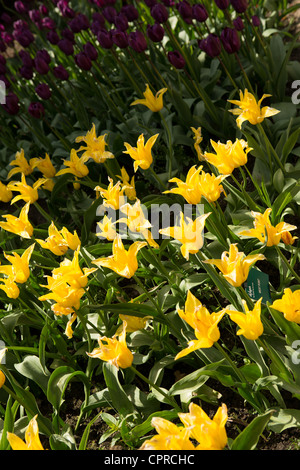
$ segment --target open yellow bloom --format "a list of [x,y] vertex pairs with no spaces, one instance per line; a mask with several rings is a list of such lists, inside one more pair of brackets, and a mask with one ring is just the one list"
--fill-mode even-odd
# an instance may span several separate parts
[[28,175],[32,173],[34,168],[32,163],[33,163],[32,159],[28,162],[26,158],[25,159],[24,151],[22,148],[20,151],[16,153],[16,158],[8,165],[12,166],[16,166],[8,173],[8,179],[9,179],[14,175],[18,173],[22,173],[27,176]]
[[283,313],[284,317],[289,321],[291,321],[300,324],[300,289],[293,291],[290,288],[286,288],[283,295],[281,299],[275,300],[271,306],[274,309],[279,311]]
[[[140,317],[129,315],[119,314],[119,317],[122,322],[126,322],[126,333],[129,333],[137,331],[145,328],[148,320],[152,319],[152,317],[150,316]],[[116,335],[120,333],[123,327],[121,324],[116,333]]]
[[273,209],[269,208],[262,214],[257,212],[252,211],[251,214],[254,219],[254,228],[249,230],[242,231],[238,234],[241,235],[257,238],[260,242],[264,243],[268,246],[278,245],[282,239],[284,241],[288,241],[290,245],[297,237],[292,238],[289,232],[298,228],[296,226],[283,222],[278,223],[276,226],[272,226],[271,222],[269,217],[272,210]]
[[48,276],[47,275],[48,285],[44,285],[41,287],[45,287],[51,291],[50,293],[39,297],[39,300],[43,301],[48,300],[54,300],[56,303],[52,309],[56,315],[65,315],[73,312],[74,307],[77,311],[80,307],[80,300],[85,292],[83,288],[79,288],[71,286],[63,280]]
[[145,441],[139,450],[156,450],[170,451],[181,450],[187,450],[192,451],[196,449],[189,439],[191,433],[190,429],[186,428],[182,426],[178,426],[170,421],[164,418],[158,417],[154,417],[151,421],[151,425],[155,428],[157,434],[150,439]]
[[68,283],[72,287],[80,289],[86,287],[88,280],[88,276],[92,273],[98,269],[96,268],[81,268],[79,262],[79,248],[74,253],[72,261],[67,258],[61,262],[59,267],[53,269],[52,274],[53,278],[57,279],[58,282],[62,281]]
[[31,159],[31,163],[33,167],[33,168],[37,168],[43,175],[46,178],[53,178],[56,174],[56,170],[52,162],[48,153],[46,153],[45,158],[35,158]]
[[102,163],[109,159],[115,158],[111,152],[104,150],[107,145],[105,141],[106,134],[97,137],[96,132],[95,124],[93,123],[91,130],[87,132],[86,136],[80,136],[75,139],[75,143],[81,142],[85,142],[86,146],[82,146],[78,149],[78,153],[79,152],[84,150],[82,157],[92,158],[96,163]]
[[39,239],[35,240],[45,249],[49,249],[53,254],[60,256],[65,254],[68,249],[76,250],[81,244],[81,243],[76,231],[74,231],[74,234],[70,233],[66,227],[64,227],[59,231],[55,225],[53,221],[48,228],[48,236],[46,240]]
[[5,230],[11,232],[20,236],[24,238],[31,238],[33,232],[33,228],[31,224],[28,219],[28,215],[30,204],[29,202],[24,205],[25,206],[21,209],[19,217],[16,217],[10,214],[5,215],[1,216],[6,219],[6,222],[0,222],[0,227]]
[[20,291],[18,287],[13,278],[9,277],[7,278],[1,278],[0,281],[4,284],[0,284],[0,289],[4,291],[9,298],[15,299],[19,297]]
[[226,176],[222,175],[216,176],[202,171],[202,166],[198,167],[194,166],[188,171],[185,182],[177,178],[170,179],[169,182],[173,182],[177,184],[177,188],[173,188],[163,192],[166,193],[181,194],[189,204],[199,204],[203,196],[210,202],[216,201],[220,196],[223,190],[221,183]]
[[268,94],[264,94],[261,99],[257,102],[254,96],[245,89],[244,94],[240,89],[240,100],[228,100],[229,102],[238,106],[238,108],[229,111],[235,115],[239,115],[236,121],[240,130],[244,121],[249,121],[252,125],[256,125],[262,122],[266,118],[273,116],[279,113],[280,111],[275,109],[268,106],[261,108],[261,102],[267,97],[272,96]]
[[108,176],[109,184],[106,190],[100,186],[96,186],[95,189],[96,192],[99,192],[100,196],[105,200],[103,202],[104,206],[113,208],[113,209],[117,210],[125,203],[125,199],[124,194],[125,189],[121,187],[121,182],[119,181],[114,185],[113,179]]
[[138,99],[131,103],[131,106],[140,104],[144,105],[150,109],[151,111],[156,112],[160,111],[163,107],[163,95],[167,90],[167,88],[163,88],[161,89],[154,95],[150,89],[149,85],[147,83],[146,85],[146,89],[144,93],[143,92],[144,98],[145,99]]
[[249,272],[250,268],[253,264],[259,260],[265,259],[264,255],[260,254],[251,255],[245,256],[244,252],[239,252],[236,244],[231,244],[228,252],[226,251],[221,254],[221,259],[217,259],[205,260],[204,263],[215,265],[222,273],[225,279],[233,286],[237,287],[242,285],[247,279]]
[[110,241],[114,240],[117,234],[115,227],[116,222],[112,222],[112,218],[108,218],[105,214],[103,218],[100,222],[97,222],[98,227],[97,232],[97,236],[106,238],[106,239]]
[[196,446],[196,450],[223,450],[227,444],[228,439],[225,427],[228,418],[227,407],[224,403],[218,409],[212,420],[202,409],[202,408],[194,403],[189,404],[189,413],[179,413],[178,415],[181,421],[184,423],[185,427],[191,429],[191,437],[200,444]]
[[188,260],[190,254],[196,254],[202,247],[204,243],[204,238],[202,233],[204,229],[206,219],[211,213],[204,214],[197,217],[194,221],[187,217],[187,222],[185,221],[183,212],[180,215],[180,225],[159,230],[159,233],[173,238],[177,240],[182,244],[181,248],[181,252],[183,257]]
[[145,145],[144,140],[144,136],[145,135],[141,134],[138,139],[137,143],[137,147],[133,147],[129,144],[125,142],[124,144],[126,148],[125,154],[129,154],[134,161],[134,171],[136,172],[139,167],[144,170],[148,169],[151,165],[153,161],[152,152],[152,148],[159,135],[159,134],[154,135],[149,138]]
[[1,370],[0,373],[0,390],[3,385],[4,385],[6,378],[3,372]]
[[247,142],[241,139],[237,139],[233,144],[230,140],[225,144],[218,142],[210,141],[215,153],[211,153],[205,152],[204,159],[206,160],[218,169],[219,173],[224,175],[231,174],[234,169],[244,165],[247,163],[247,154],[253,149],[248,146]]
[[20,195],[13,198],[11,204],[15,203],[19,200],[23,200],[26,202],[33,203],[38,200],[38,188],[44,184],[46,180],[42,177],[31,186],[26,183],[26,179],[24,174],[22,173],[21,182],[12,182],[7,185],[8,189],[16,192],[20,192]]
[[6,203],[7,203],[12,199],[13,195],[12,191],[4,184],[1,181],[0,184],[0,201]]
[[120,235],[118,234],[113,242],[112,251],[112,255],[108,257],[104,258],[100,258],[91,262],[94,264],[111,269],[112,270],[121,276],[128,278],[131,278],[135,273],[138,268],[137,255],[139,250],[146,246],[148,242],[135,242],[129,247],[128,251],[125,249]]
[[154,240],[151,233],[148,229],[152,227],[151,223],[146,219],[139,199],[137,199],[133,206],[129,203],[125,204],[120,208],[120,212],[126,215],[126,218],[121,217],[118,221],[120,223],[125,223],[128,227],[131,232],[140,234],[154,248],[158,248],[159,246]]
[[204,155],[200,147],[200,145],[203,140],[202,134],[201,131],[201,127],[198,127],[197,129],[193,127],[191,127],[192,132],[193,130],[194,136],[194,147],[196,151],[199,162],[204,160]]
[[119,176],[118,177],[122,179],[122,181],[123,187],[125,191],[125,195],[127,196],[129,200],[135,200],[136,198],[135,182],[134,181],[135,177],[133,176],[130,182],[129,176],[125,168],[123,166],[121,169],[121,175]]
[[12,449],[13,450],[44,450],[39,437],[39,430],[37,420],[37,415],[35,415],[30,421],[28,426],[25,432],[25,442],[19,437],[16,434],[8,432],[7,434],[7,438]]
[[89,157],[86,156],[78,157],[77,152],[74,148],[73,150],[72,148],[70,156],[70,160],[64,160],[63,162],[64,164],[67,168],[61,170],[56,173],[56,176],[69,173],[72,174],[78,178],[82,178],[86,176],[89,172],[89,171],[88,167],[84,164],[88,161]]
[[228,315],[229,315],[231,320],[237,324],[241,328],[237,331],[237,335],[242,335],[246,338],[250,340],[255,340],[263,334],[263,325],[261,319],[261,305],[262,297],[256,302],[253,310],[249,310],[246,301],[242,300],[244,307],[246,313],[232,310],[227,310]]
[[[123,327],[121,335],[115,335],[111,338],[105,337],[106,336],[98,338],[99,347],[94,349],[91,353],[87,353],[87,355],[93,358],[98,358],[104,361],[106,361],[114,365],[115,367],[124,369],[130,367],[133,361],[133,356],[132,352],[128,349],[126,341],[126,331],[127,323],[123,321]],[[105,342],[106,344],[102,343]]]
[[202,304],[189,290],[188,292],[184,310],[178,309],[179,316],[191,326],[194,330],[195,335],[197,339],[188,342],[188,347],[177,354],[175,358],[176,359],[183,357],[200,348],[211,348],[215,342],[219,340],[220,336],[220,332],[218,326],[218,324],[227,310],[224,309],[219,312],[210,314],[206,307],[202,305]]
[[14,281],[18,283],[25,283],[30,275],[29,263],[35,244],[33,244],[27,248],[21,256],[14,251],[11,256],[4,253],[4,257],[12,264],[9,265],[4,265],[0,266],[0,273],[4,274],[11,278]]

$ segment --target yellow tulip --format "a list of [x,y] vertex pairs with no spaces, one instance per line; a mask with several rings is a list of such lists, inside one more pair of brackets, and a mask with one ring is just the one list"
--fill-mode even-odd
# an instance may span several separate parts
[[75,143],[81,142],[85,142],[86,146],[81,146],[77,152],[84,151],[82,157],[92,158],[96,163],[102,163],[109,159],[115,158],[111,152],[104,150],[107,145],[105,141],[106,134],[97,137],[96,132],[95,124],[93,122],[92,129],[84,136],[80,136],[75,139]]
[[37,415],[35,415],[30,421],[28,426],[25,432],[25,442],[19,437],[16,434],[8,432],[7,434],[7,438],[12,449],[13,450],[44,450],[39,437],[39,430],[37,420]]
[[112,250],[112,255],[106,258],[100,258],[91,262],[99,267],[101,266],[108,268],[112,270],[121,276],[128,278],[131,278],[135,273],[138,268],[137,255],[139,250],[148,244],[145,242],[135,242],[129,247],[128,251],[125,249],[120,235],[118,234],[114,240]]
[[7,278],[1,278],[0,281],[4,284],[0,284],[0,289],[4,291],[9,298],[15,299],[19,297],[20,291],[17,285],[13,279],[14,278],[9,277]]
[[14,251],[11,256],[4,253],[4,257],[12,264],[10,265],[4,265],[0,266],[0,273],[4,274],[12,280],[17,283],[25,283],[30,276],[29,263],[35,244],[33,244],[25,250],[21,256]]
[[121,213],[123,213],[128,217],[124,218],[122,217],[117,221],[120,223],[125,223],[128,227],[131,232],[136,233],[140,233],[143,238],[147,240],[150,245],[155,248],[158,248],[159,246],[154,240],[151,233],[148,229],[152,227],[148,219],[146,219],[139,199],[137,199],[133,206],[128,203],[123,205],[120,209]]
[[199,167],[193,166],[188,172],[185,182],[177,178],[170,179],[169,182],[175,182],[178,187],[163,192],[166,193],[181,194],[189,204],[197,204],[201,202],[202,197],[204,197],[210,202],[216,201],[220,196],[223,189],[221,182],[227,176],[223,175],[215,176],[215,175],[206,173],[202,170],[202,166]]
[[125,154],[129,154],[134,161],[134,171],[136,172],[139,167],[144,170],[148,169],[151,165],[153,161],[152,152],[152,148],[157,139],[160,134],[156,134],[150,137],[145,145],[144,134],[141,134],[138,139],[137,143],[137,147],[133,147],[129,144],[125,142],[124,144],[126,148]]
[[53,221],[48,228],[48,236],[46,240],[39,239],[35,240],[45,249],[48,249],[54,254],[58,256],[64,255],[67,252],[68,248],[75,250],[79,247],[81,243],[76,231],[74,231],[74,234],[71,234],[65,226],[59,231],[55,225]]
[[191,430],[191,438],[195,439],[200,444],[196,446],[196,450],[223,450],[227,444],[228,439],[225,427],[228,418],[227,407],[224,403],[218,409],[212,420],[202,409],[202,408],[194,403],[189,404],[189,413],[179,413],[178,416],[185,426]]
[[247,279],[249,272],[250,268],[253,264],[259,260],[265,259],[264,255],[260,254],[250,255],[246,256],[243,252],[238,252],[237,244],[231,244],[228,252],[226,251],[221,254],[221,259],[217,259],[205,260],[204,263],[215,265],[222,273],[225,279],[233,286],[237,287],[242,285]]
[[196,254],[202,247],[204,243],[204,238],[202,234],[205,224],[205,220],[211,213],[204,214],[197,217],[194,221],[187,217],[187,222],[185,221],[183,212],[180,215],[180,225],[158,230],[163,235],[171,237],[177,240],[182,244],[180,248],[183,257],[188,260],[190,254]]
[[4,184],[1,181],[0,184],[0,201],[6,203],[7,203],[12,200],[13,195],[12,191]]
[[45,158],[33,158],[31,161],[33,168],[38,168],[38,170],[42,173],[45,178],[49,178],[49,179],[53,178],[56,174],[56,170],[52,162],[48,153],[46,153]]
[[9,179],[14,175],[18,173],[22,173],[27,176],[32,173],[34,168],[32,163],[34,163],[32,159],[28,162],[26,158],[25,159],[24,151],[22,148],[20,151],[16,153],[16,158],[8,165],[13,166],[17,168],[13,168],[8,174],[8,179]]
[[3,372],[1,370],[0,373],[0,390],[3,385],[4,385],[6,378]]
[[112,208],[117,210],[125,203],[124,190],[125,192],[124,186],[122,189],[120,180],[114,185],[113,179],[108,176],[109,184],[106,190],[99,186],[95,186],[95,191],[98,192],[103,199],[104,206]]
[[158,451],[156,450],[168,451],[187,450],[192,451],[196,449],[189,439],[191,433],[190,429],[188,429],[182,426],[178,426],[170,421],[164,418],[158,417],[154,417],[151,421],[151,425],[155,428],[157,434],[150,439],[145,441],[139,450],[147,450],[145,451],[153,450]]
[[41,178],[37,181],[31,186],[26,183],[26,179],[24,174],[22,173],[21,182],[12,182],[7,185],[8,189],[12,191],[20,192],[20,195],[13,198],[11,204],[15,203],[19,200],[23,200],[26,202],[33,203],[37,201],[39,196],[38,195],[38,188],[45,183],[46,179]]
[[89,172],[89,171],[88,167],[84,164],[88,161],[89,157],[85,156],[79,157],[78,158],[77,151],[73,149],[72,148],[70,156],[70,160],[64,160],[63,162],[64,164],[67,168],[61,170],[56,173],[56,176],[69,173],[72,174],[78,178],[82,178],[86,176]]
[[66,326],[65,333],[69,340],[70,339],[73,337],[72,323],[73,324],[77,318],[77,314],[75,313],[73,313],[69,321],[68,321]]
[[65,315],[73,312],[73,310],[69,310],[75,308],[77,311],[80,307],[80,300],[85,292],[83,288],[72,287],[66,282],[60,279],[55,278],[47,275],[48,285],[42,285],[42,287],[46,287],[51,293],[39,297],[39,301],[52,300],[56,302],[52,309],[56,315]]
[[200,147],[200,144],[203,140],[201,129],[201,127],[198,127],[197,129],[193,127],[191,127],[192,132],[193,130],[194,136],[194,147],[196,151],[199,162],[204,160],[204,155]]
[[[150,316],[140,317],[129,315],[119,314],[119,317],[122,322],[126,322],[126,333],[129,333],[137,331],[145,328],[148,320],[152,319],[152,317]],[[117,330],[116,335],[120,334],[121,330],[122,331],[123,327],[121,324],[120,326]]]
[[123,322],[123,327],[121,335],[114,335],[113,338],[103,337],[98,338],[99,347],[94,349],[91,353],[87,353],[90,357],[94,358],[98,358],[102,360],[110,363],[114,365],[115,367],[124,369],[130,367],[133,361],[133,355],[127,346],[126,341],[126,322]]
[[98,224],[99,230],[97,230],[97,236],[106,238],[106,239],[110,241],[114,240],[117,234],[115,227],[116,222],[112,222],[112,218],[109,218],[105,215],[101,221],[96,223]]
[[254,228],[249,230],[242,231],[238,234],[241,235],[248,236],[256,238],[262,243],[266,243],[266,246],[271,246],[278,245],[282,239],[289,242],[293,242],[297,237],[292,238],[289,232],[293,230],[297,229],[297,226],[291,225],[284,222],[280,222],[274,227],[271,223],[269,217],[272,210],[273,209],[269,208],[262,214],[257,212],[252,211],[251,214],[254,219]]
[[291,321],[300,324],[300,289],[293,291],[290,288],[286,288],[283,295],[281,299],[275,300],[271,306],[274,309],[279,311],[283,313],[284,317],[289,321]]
[[33,232],[33,228],[31,224],[28,219],[28,215],[30,204],[28,201],[23,207],[20,212],[19,218],[9,214],[1,216],[6,219],[6,222],[0,222],[0,227],[5,230],[11,232],[20,236],[24,238],[31,238]]
[[135,200],[136,198],[135,181],[135,177],[133,176],[130,181],[129,175],[124,167],[122,167],[121,170],[121,175],[117,177],[122,178],[122,182],[125,193],[129,200]]
[[261,305],[262,297],[255,304],[253,310],[249,310],[248,306],[244,300],[242,300],[244,307],[246,313],[237,311],[227,310],[228,315],[229,315],[231,320],[237,324],[241,328],[237,331],[237,335],[242,335],[246,338],[250,340],[255,340],[263,334],[263,325],[261,319]]
[[228,100],[229,102],[238,106],[238,108],[229,111],[235,115],[239,115],[236,121],[240,130],[244,121],[249,121],[252,125],[256,125],[262,122],[266,118],[273,116],[279,113],[280,111],[275,109],[268,106],[261,108],[261,102],[267,97],[272,96],[268,94],[264,94],[261,99],[257,102],[253,94],[249,93],[247,89],[245,89],[244,94],[240,89],[240,100]]
[[252,150],[244,140],[235,139],[237,140],[235,142],[229,141],[225,144],[218,142],[210,141],[215,153],[211,153],[205,152],[204,159],[206,160],[218,169],[219,173],[226,175],[231,174],[234,169],[244,165],[247,163],[247,154]]
[[60,264],[59,268],[53,268],[52,274],[53,278],[58,280],[58,282],[62,281],[68,283],[72,287],[80,289],[86,287],[88,280],[88,276],[92,273],[98,269],[96,268],[81,268],[79,264],[79,248],[74,253],[72,261],[66,258]]
[[206,307],[188,290],[187,298],[185,304],[185,310],[178,309],[179,316],[191,326],[194,330],[195,335],[197,339],[188,342],[188,347],[176,355],[175,360],[185,356],[194,351],[201,348],[211,348],[215,342],[219,340],[220,336],[220,332],[218,326],[217,326],[224,315],[226,310],[224,309],[219,312],[210,314]]
[[149,108],[152,112],[156,112],[160,111],[163,107],[163,95],[167,90],[167,88],[163,88],[161,89],[154,95],[150,89],[149,85],[147,83],[146,85],[146,89],[144,93],[143,92],[144,99],[138,99],[131,103],[131,106],[140,104],[144,105]]

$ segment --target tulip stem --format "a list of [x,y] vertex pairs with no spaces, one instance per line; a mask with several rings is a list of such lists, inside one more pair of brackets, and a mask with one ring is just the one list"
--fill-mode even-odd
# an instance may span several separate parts
[[152,174],[156,180],[163,189],[167,190],[167,187],[162,181],[150,165],[149,169]]
[[275,248],[277,252],[281,259],[288,269],[292,274],[299,283],[300,281],[300,277],[295,271],[288,261],[287,259],[278,246],[275,246]]
[[34,205],[36,208],[45,219],[51,223],[52,223],[53,220],[47,212],[42,209],[42,207],[36,202],[34,202]]
[[175,410],[180,412],[182,411],[181,409],[173,397],[171,397],[166,393],[158,386],[153,383],[146,377],[133,366],[130,366],[131,370],[140,378],[151,387],[153,388],[166,399],[170,405],[170,406],[174,407]]
[[279,157],[273,146],[270,141],[263,127],[259,122],[258,125],[259,130],[263,137],[264,138],[268,153],[270,149],[274,157],[275,161],[284,174],[286,173],[284,166]]
[[171,179],[172,175],[172,162],[173,154],[172,141],[172,137],[170,129],[162,113],[159,110],[159,114],[161,118],[162,122],[168,137],[168,141],[169,159],[169,179]]

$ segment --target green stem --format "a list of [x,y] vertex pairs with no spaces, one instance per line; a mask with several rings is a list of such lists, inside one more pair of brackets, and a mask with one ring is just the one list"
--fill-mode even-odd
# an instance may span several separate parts
[[168,137],[168,141],[169,159],[169,179],[171,179],[172,175],[172,162],[173,156],[172,137],[171,132],[169,127],[162,113],[159,110],[159,114],[161,118],[162,122]]
[[300,277],[295,271],[288,261],[287,259],[282,252],[278,246],[275,246],[275,248],[278,254],[288,269],[292,274],[299,283],[300,281]]
[[149,168],[149,170],[159,184],[164,190],[167,190],[167,187],[162,181],[153,169],[151,165]]
[[279,157],[277,153],[271,143],[262,125],[259,122],[258,126],[259,130],[265,141],[268,153],[271,149],[272,156],[273,155],[275,163],[279,166],[278,167],[283,171],[284,175],[286,172],[284,166]]

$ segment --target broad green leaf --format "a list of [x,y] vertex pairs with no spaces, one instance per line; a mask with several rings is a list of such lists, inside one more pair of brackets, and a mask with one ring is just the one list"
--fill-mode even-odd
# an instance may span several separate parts
[[114,407],[118,412],[121,416],[125,417],[130,414],[134,413],[135,409],[132,403],[129,399],[123,388],[120,383],[118,376],[118,369],[113,365],[107,362],[103,363],[103,372],[105,381],[108,388],[111,400]]
[[49,379],[50,375],[49,371],[45,370],[42,366],[40,360],[37,356],[31,355],[27,355],[21,363],[15,364],[15,369],[22,375],[30,379],[35,383],[42,389],[44,393],[46,393]]
[[74,378],[80,379],[86,387],[89,387],[89,380],[87,376],[81,371],[74,371],[74,369],[68,366],[61,366],[56,369],[51,375],[48,382],[47,393],[47,398],[49,402],[53,405],[54,409],[58,411],[64,400],[63,401],[64,394],[69,382]]
[[251,423],[236,437],[231,446],[231,450],[254,450],[256,447],[260,437],[265,428],[270,420],[274,410],[270,410],[265,413],[253,419]]

